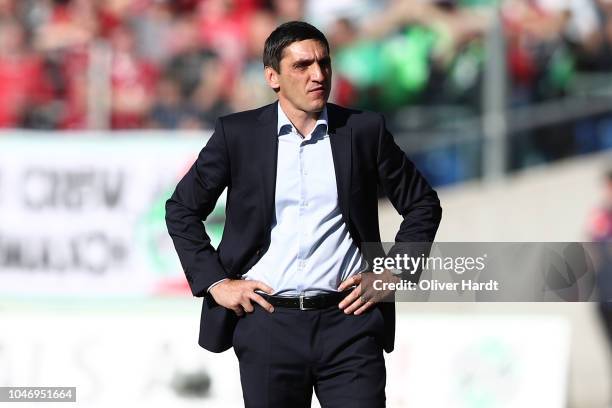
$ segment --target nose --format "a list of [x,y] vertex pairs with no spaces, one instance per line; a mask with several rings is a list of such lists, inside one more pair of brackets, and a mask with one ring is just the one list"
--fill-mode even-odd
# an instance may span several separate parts
[[315,62],[315,63],[311,65],[311,77],[312,81],[318,82],[322,82],[323,81],[325,77],[325,73],[323,68],[320,64]]

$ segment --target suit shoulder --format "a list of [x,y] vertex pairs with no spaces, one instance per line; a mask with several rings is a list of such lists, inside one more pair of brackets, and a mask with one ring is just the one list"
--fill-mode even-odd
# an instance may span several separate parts
[[258,119],[262,113],[266,110],[271,108],[273,104],[254,109],[237,112],[222,116],[219,119],[225,124],[236,124],[249,123]]
[[381,113],[365,110],[350,108],[331,103],[328,103],[328,114],[333,115],[337,115],[344,118],[346,123],[355,126],[355,125],[374,124],[379,125],[384,118]]

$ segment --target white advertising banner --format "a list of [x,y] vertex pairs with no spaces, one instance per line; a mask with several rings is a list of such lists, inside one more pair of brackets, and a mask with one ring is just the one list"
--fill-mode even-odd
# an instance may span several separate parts
[[417,317],[398,316],[395,351],[388,357],[388,383],[398,385],[389,389],[390,407],[466,408],[515,408],[519,407],[566,408],[570,357],[570,324],[561,317],[549,316],[528,316],[512,315],[486,316],[425,315]]
[[[181,176],[186,172],[207,140],[209,134],[163,136],[149,132],[106,134],[25,134],[20,136],[3,134],[0,138],[0,296],[21,298],[64,295],[90,298],[94,296],[137,296],[172,293],[188,293],[184,276],[165,226],[164,205]],[[213,241],[218,241],[222,229],[223,205],[222,201],[208,220]]]
[[[198,303],[189,301],[189,306],[151,314],[130,312],[118,315],[110,313],[55,315],[43,312],[33,313],[3,314],[0,335],[0,385],[5,386],[49,386],[76,387],[76,405],[84,407],[135,406],[160,407],[243,407],[237,359],[232,351],[216,354],[204,351],[196,344]],[[392,408],[515,408],[519,407],[562,408],[567,406],[566,395],[569,361],[569,325],[562,319],[549,316],[527,317],[518,315],[474,318],[447,315],[423,314],[419,317],[399,316],[395,352],[385,355],[387,370],[387,405]],[[314,397],[312,407],[320,407]]]

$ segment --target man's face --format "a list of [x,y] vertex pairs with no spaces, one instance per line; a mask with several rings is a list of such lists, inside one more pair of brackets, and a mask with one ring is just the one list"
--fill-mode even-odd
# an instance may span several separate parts
[[316,40],[309,39],[292,43],[284,49],[280,65],[280,72],[276,72],[272,67],[266,67],[266,78],[270,86],[279,89],[278,97],[291,107],[308,113],[319,112],[323,109],[330,93],[331,85],[331,60],[325,46]]

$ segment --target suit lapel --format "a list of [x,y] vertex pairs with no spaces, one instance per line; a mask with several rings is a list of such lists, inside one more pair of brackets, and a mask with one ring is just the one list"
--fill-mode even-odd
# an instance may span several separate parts
[[349,211],[350,207],[349,202],[351,182],[352,154],[352,129],[344,124],[339,123],[337,115],[328,103],[328,110],[329,132],[335,172],[339,203],[340,208],[345,220],[349,221]]
[[278,148],[278,140],[277,129],[278,101],[266,107],[259,117],[260,125],[257,130],[260,140],[260,154],[263,159],[261,168],[262,188],[262,207],[264,211],[263,217],[268,232],[270,232],[275,208],[275,196]]

